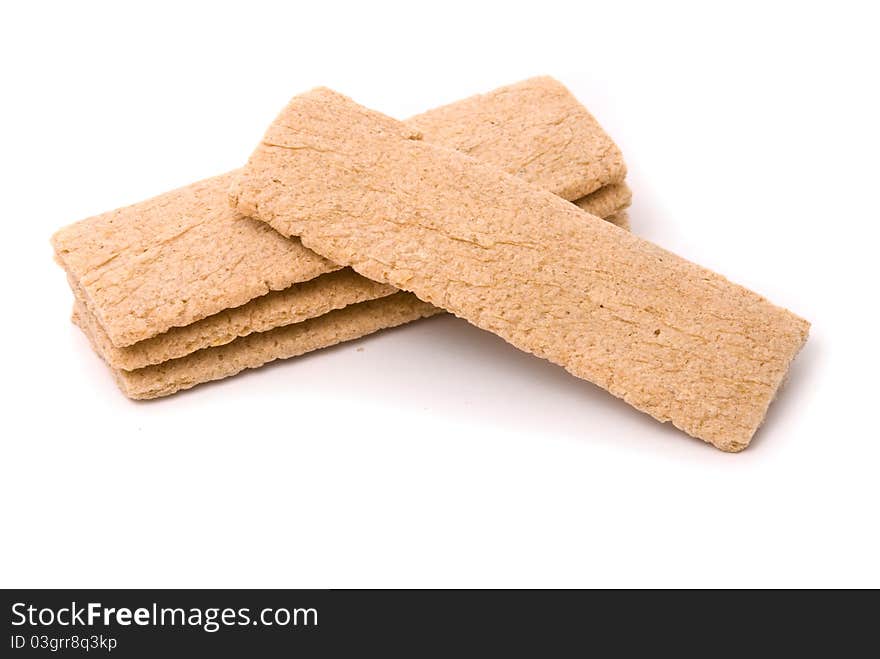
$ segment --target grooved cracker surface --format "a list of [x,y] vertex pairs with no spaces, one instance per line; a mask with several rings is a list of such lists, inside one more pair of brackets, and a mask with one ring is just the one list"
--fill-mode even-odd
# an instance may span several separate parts
[[[147,399],[165,396],[201,383],[225,378],[249,368],[255,368],[277,359],[283,359],[365,336],[378,330],[392,327],[435,314],[441,311],[407,293],[397,292],[387,297],[351,305],[309,320],[268,331],[251,334],[221,346],[201,350],[183,357],[132,371],[111,369],[119,386],[128,397],[135,399]],[[76,302],[73,319],[86,334],[98,354],[103,356],[99,342],[95,338],[99,329],[95,320],[81,302]]]
[[[237,215],[228,206],[226,193],[232,174],[226,174],[179,189],[140,203],[88,219],[62,229],[53,238],[56,256],[75,282],[113,346],[126,347],[177,327],[182,327],[264,295],[336,270],[337,266],[307,250],[297,241],[286,240],[263,224]],[[425,113],[411,120],[441,145],[463,148],[511,171],[517,171],[530,182],[572,200],[606,182],[621,182],[626,171],[618,149],[584,108],[561,84],[548,78],[536,78]]]
[[642,410],[728,452],[746,448],[809,331],[807,322],[750,291],[604,221],[588,215],[574,205],[461,153],[425,143],[411,127],[362,107],[331,90],[317,89],[293,99],[270,127],[233,189],[231,200],[241,213],[264,220],[285,235],[300,236],[304,244],[337,263],[349,265],[366,277],[401,288],[505,338],[516,346],[561,365],[572,373],[597,384]]

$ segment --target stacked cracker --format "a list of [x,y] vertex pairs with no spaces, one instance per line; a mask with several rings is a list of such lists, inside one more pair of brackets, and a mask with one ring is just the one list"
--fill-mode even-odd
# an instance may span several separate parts
[[131,398],[154,397],[446,310],[603,388],[638,409],[728,452],[747,447],[809,332],[808,322],[725,278],[622,230],[629,198],[621,152],[581,105],[559,83],[542,77],[397,122],[326,88],[296,96],[275,120],[243,169],[66,228],[53,241],[77,299],[74,316]]
[[[288,358],[438,313],[441,309],[391,285],[366,278],[307,249],[297,238],[282,235],[266,224],[239,213],[228,205],[228,191],[240,172],[227,173],[129,207],[84,220],[59,231],[53,238],[57,259],[65,269],[76,300],[73,318],[109,366],[125,395],[138,399],[159,397],[278,359]],[[561,84],[547,77],[512,85],[413,117],[405,124],[432,144],[466,154],[576,204],[569,207],[582,218],[598,215],[624,227],[631,194],[624,181],[626,170],[619,150],[594,119]]]

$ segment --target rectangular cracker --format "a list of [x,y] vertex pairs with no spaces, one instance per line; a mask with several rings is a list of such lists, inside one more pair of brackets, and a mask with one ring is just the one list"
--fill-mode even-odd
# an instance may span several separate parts
[[[96,323],[91,337],[100,354],[110,367],[130,371],[182,357],[201,349],[223,345],[250,334],[304,321],[359,302],[381,298],[396,293],[395,288],[363,278],[347,267],[257,298],[241,306],[226,310],[186,326],[171,329],[164,333],[120,349],[113,345],[100,323]],[[71,282],[75,297],[87,309],[88,304],[75,282]]]
[[[226,194],[233,172],[182,188],[135,205],[81,221],[58,232],[53,238],[57,259],[82,289],[82,295],[113,346],[121,348],[153,337],[175,327],[182,327],[267,294],[336,270],[337,266],[305,249],[298,241],[285,240],[263,224],[237,215],[228,207]],[[535,184],[573,201],[608,184],[622,181],[626,170],[619,150],[583,106],[560,83],[548,78],[535,78],[414,117],[411,121],[440,144],[464,149]]]
[[[201,350],[183,357],[133,371],[111,368],[118,385],[127,396],[134,399],[149,399],[168,395],[198,384],[231,376],[249,368],[255,368],[277,359],[283,359],[365,336],[378,330],[396,326],[438,313],[441,311],[408,293],[398,292],[383,298],[354,304],[306,321],[243,337],[226,345]],[[98,324],[81,302],[76,302],[73,320],[84,332],[99,355],[102,349],[95,335],[101,331]]]
[[808,333],[808,322],[716,274],[586,213],[560,198],[461,153],[425,143],[411,127],[363,107],[328,89],[318,89],[294,98],[270,127],[231,191],[231,200],[240,213],[262,219],[286,236],[300,236],[303,244],[335,262],[350,266],[364,276],[406,290],[600,386],[644,412],[729,452],[746,448]]
[[603,218],[608,219],[612,216],[620,213],[631,205],[632,193],[626,182],[610,184],[598,190],[575,201],[576,205],[590,214]]

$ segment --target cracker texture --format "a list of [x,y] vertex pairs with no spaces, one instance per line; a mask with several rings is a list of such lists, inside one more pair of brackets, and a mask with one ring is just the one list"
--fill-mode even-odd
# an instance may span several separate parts
[[[261,332],[306,320],[345,306],[390,295],[396,291],[393,287],[375,282],[359,275],[349,268],[344,268],[292,286],[280,291],[273,291],[237,307],[231,308],[185,326],[172,328],[161,334],[122,348],[114,346],[102,325],[98,323],[92,337],[101,355],[111,367],[126,370],[134,370],[184,356],[200,349],[222,345],[254,332]],[[91,311],[88,299],[77,282],[70,277],[69,283],[77,299]],[[617,213],[605,219],[623,227],[625,213]]]
[[364,276],[406,290],[600,386],[644,412],[727,451],[740,451],[749,444],[792,361],[808,336],[808,322],[723,277],[588,214],[569,202],[461,153],[425,143],[412,127],[367,109],[328,89],[316,89],[293,99],[273,123],[234,185],[230,199],[240,213],[264,220],[284,235],[301,237],[303,244],[334,262],[350,266]]
[[[626,183],[615,183],[606,186],[588,195],[576,200],[574,203],[582,209],[593,215],[610,220],[610,216],[620,213],[631,205],[632,192]],[[611,220],[614,224],[618,223]]]
[[124,347],[166,331],[172,327],[185,326],[223,309],[239,306],[254,298],[338,269],[334,264],[252,220],[230,211],[226,194],[232,176],[227,173],[67,227],[52,237],[56,254],[68,273],[79,285],[113,345]]
[[[414,117],[407,121],[408,126],[422,133],[425,141],[455,149],[569,200],[573,200],[593,192],[606,185],[623,181],[626,174],[626,167],[620,150],[595,119],[562,84],[550,77],[538,77],[497,89],[487,94],[477,95]],[[585,176],[584,163],[591,164]]]
[[[121,348],[195,322],[274,291],[278,291],[338,269],[335,265],[304,248],[298,241],[286,240],[263,224],[239,215],[228,207],[226,192],[235,173],[229,173],[182,188],[143,202],[78,222],[57,232],[53,238],[57,259],[82,289],[82,294],[113,346]],[[536,78],[413,117],[414,132],[421,131],[440,144],[452,148],[462,148],[508,170],[515,171],[534,184],[573,200],[608,182],[621,182],[626,171],[618,149],[586,110],[561,84],[548,78]]]
[[604,219],[609,222],[622,229],[628,231],[631,229],[630,223],[629,214],[625,209],[611,215]]
[[[92,334],[99,353],[111,367],[129,371],[181,357],[201,349],[227,344],[242,336],[304,321],[350,305],[387,296],[397,292],[394,288],[362,277],[350,269],[345,268],[290,287],[281,291],[275,291],[255,299],[241,306],[226,310],[186,326],[171,329],[164,333],[123,348],[114,347],[100,324],[96,323]],[[77,288],[72,284],[77,299],[88,309],[88,304]]]
[[[180,358],[132,371],[111,368],[117,383],[125,395],[133,399],[148,399],[166,396],[199,384],[228,377],[250,368],[256,368],[277,359],[284,359],[365,336],[379,330],[396,326],[438,313],[441,311],[408,293],[398,292],[384,298],[353,304],[312,319],[264,332],[254,333],[218,347],[204,349]],[[76,302],[72,320],[83,330],[97,352],[102,353],[95,336],[99,330],[97,322],[81,302]]]
[[[92,345],[111,368],[130,371],[182,357],[201,349],[215,347],[230,343],[243,336],[301,322],[347,306],[393,294],[397,289],[362,277],[348,267],[281,290],[274,291],[238,307],[232,308],[183,327],[171,329],[164,333],[123,348],[115,347],[88,307],[88,302],[75,280],[70,279],[70,285],[78,302],[89,311],[89,331]],[[624,212],[606,218],[619,226],[626,220]],[[290,350],[289,345],[278,346],[276,359],[282,359]],[[398,318],[392,311],[389,315],[389,327],[398,324]]]
[[[92,318],[91,326],[91,341],[100,355],[112,368],[130,371],[184,356],[201,349],[223,345],[254,332],[264,332],[275,328],[300,322],[352,304],[392,295],[397,289],[362,277],[348,267],[281,290],[268,293],[241,306],[226,310],[186,326],[173,328],[156,336],[122,348],[114,346],[101,325]],[[93,316],[87,299],[76,281],[70,278],[69,282],[76,298]],[[619,226],[625,217],[625,212],[606,218]],[[396,324],[397,318],[392,314],[389,322]]]

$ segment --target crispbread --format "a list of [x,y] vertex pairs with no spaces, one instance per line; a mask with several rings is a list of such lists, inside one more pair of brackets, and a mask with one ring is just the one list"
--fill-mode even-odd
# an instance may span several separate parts
[[[162,334],[120,349],[113,345],[100,323],[93,322],[92,340],[102,358],[113,368],[131,371],[172,359],[176,359],[201,349],[225,344],[254,332],[261,332],[302,321],[351,304],[387,296],[395,292],[394,288],[362,277],[349,268],[344,268],[257,298],[241,306],[226,310],[186,326],[172,328]],[[88,300],[75,280],[68,278],[76,299],[91,312]],[[606,218],[620,226],[624,213]]]
[[610,184],[573,202],[587,212],[593,215],[610,220],[610,216],[620,213],[630,206],[632,198],[632,192],[625,182]]
[[[126,347],[177,327],[185,326],[273,291],[277,291],[338,269],[335,265],[305,250],[298,242],[283,239],[268,228],[229,210],[225,193],[232,173],[209,179],[129,207],[84,220],[59,231],[53,239],[57,257],[72,279],[77,281],[89,307],[114,347]],[[599,189],[600,185],[622,181],[626,171],[618,149],[576,99],[560,83],[548,78],[535,78],[417,116],[411,120],[436,141],[452,148],[457,145],[525,177],[531,183],[572,200]]]
[[[111,367],[129,371],[181,357],[204,348],[224,345],[242,336],[300,322],[352,304],[392,295],[397,289],[363,278],[347,267],[257,298],[241,306],[226,310],[186,326],[171,329],[164,333],[123,348],[114,347],[99,322],[94,324],[92,338],[98,352]],[[88,309],[88,304],[75,282],[70,282],[76,298]]]
[[613,214],[604,219],[622,229],[629,231],[630,229],[629,213],[625,210],[621,211]]
[[243,214],[260,218],[285,235],[300,236],[305,246],[370,278],[408,291],[506,339],[517,347],[560,364],[574,374],[599,385],[643,411],[729,452],[746,448],[808,333],[809,323],[746,289],[593,216],[549,193],[461,153],[423,142],[412,127],[367,109],[328,89],[318,89],[294,98],[272,124],[231,190],[231,202]]
[[[225,345],[201,350],[180,358],[132,371],[111,368],[118,385],[127,396],[134,399],[149,399],[167,395],[202,383],[227,377],[249,368],[255,368],[273,360],[287,358],[361,337],[379,330],[396,326],[441,312],[408,293],[398,292],[383,298],[354,304],[302,322],[243,337]],[[99,329],[95,320],[81,302],[76,302],[73,320],[84,332],[97,352],[102,352],[95,337]]]
[[[240,369],[234,364],[249,363],[251,369],[272,361],[289,358],[344,341],[357,338],[376,331],[410,322],[400,315],[401,305],[377,306],[371,311],[368,324],[357,329],[355,322],[343,322],[353,331],[339,334],[343,338],[326,345],[314,340],[315,330],[286,335],[286,340],[276,342],[272,329],[319,317],[318,307],[340,308],[393,294],[397,289],[361,277],[347,267],[281,291],[270,293],[235,309],[229,310],[182,328],[174,328],[163,334],[126,348],[115,348],[88,309],[75,284],[71,282],[75,297],[73,320],[87,336],[96,352],[107,363],[123,393],[137,399],[155,398],[172,394],[181,389],[235,375]],[[188,361],[179,358],[205,348],[209,349],[229,344],[222,354],[230,369],[204,367],[205,359]],[[144,367],[174,359],[175,364],[160,377],[159,372]],[[604,219],[620,226],[629,226],[624,211]],[[241,339],[252,332],[265,334],[246,341]],[[358,312],[345,318],[360,318],[362,313]],[[429,315],[443,311],[434,307]],[[180,354],[169,357],[176,348]],[[153,385],[160,381],[165,382],[161,387]],[[126,373],[141,368],[143,372]]]
[[115,347],[124,347],[162,333],[172,327],[184,326],[230,307],[239,306],[272,290],[280,290],[339,268],[333,264],[248,218],[241,217],[230,210],[226,199],[231,173],[202,181],[132,206],[79,222],[57,232],[53,239],[56,253],[71,278],[77,281],[93,312]]
[[[537,77],[447,105],[409,119],[406,125],[422,134],[424,140],[463,152],[485,163],[493,165],[568,200],[578,199],[612,183],[622,182],[627,170],[620,150],[594,118],[563,85],[549,77]],[[584,164],[589,164],[588,172],[584,171]]]

